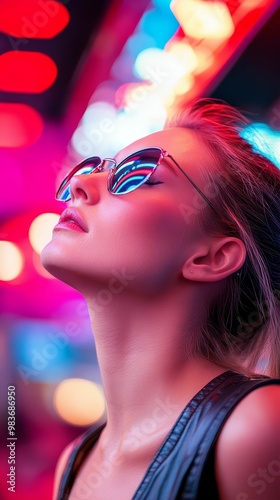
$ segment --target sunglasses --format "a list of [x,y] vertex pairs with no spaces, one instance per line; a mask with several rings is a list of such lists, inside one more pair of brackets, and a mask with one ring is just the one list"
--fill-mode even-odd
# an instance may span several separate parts
[[[57,200],[66,202],[71,199],[70,182],[73,176],[78,175],[97,173],[104,171],[109,170],[107,183],[108,191],[114,195],[121,195],[130,193],[149,181],[150,178],[156,170],[164,158],[170,158],[179,169],[183,173],[212,209],[217,212],[215,208],[209,200],[169,153],[159,147],[152,147],[143,149],[132,154],[127,157],[118,164],[113,158],[102,159],[98,157],[91,157],[83,161],[73,168],[65,178],[58,189],[56,195]],[[110,164],[112,165],[109,169]]]

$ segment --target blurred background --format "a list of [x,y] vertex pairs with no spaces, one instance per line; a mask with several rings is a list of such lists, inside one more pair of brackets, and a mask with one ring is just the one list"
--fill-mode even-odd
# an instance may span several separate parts
[[[128,0],[0,0],[0,315],[0,399],[1,421],[0,481],[1,499],[17,498],[21,500],[50,499],[56,461],[65,445],[92,425],[97,425],[104,414],[105,404],[95,350],[94,337],[91,332],[85,302],[79,294],[50,276],[40,265],[40,250],[51,239],[51,231],[63,209],[63,204],[54,200],[55,190],[64,174],[78,161],[90,155],[110,156],[126,145],[140,137],[162,128],[169,110],[185,103],[197,96],[213,96],[223,99],[245,111],[254,123],[245,132],[248,139],[280,165],[280,5],[278,0],[139,0],[135,2]],[[16,386],[16,494],[8,491],[7,477],[8,469],[7,386]]]

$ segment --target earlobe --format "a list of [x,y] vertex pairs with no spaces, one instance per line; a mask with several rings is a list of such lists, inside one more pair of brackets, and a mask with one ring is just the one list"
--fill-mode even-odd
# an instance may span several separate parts
[[236,272],[242,267],[246,257],[246,249],[243,241],[238,238],[230,237],[223,237],[218,240],[212,241],[207,248],[205,247],[191,256],[184,264],[182,271],[184,278],[193,281],[210,282],[219,281]]

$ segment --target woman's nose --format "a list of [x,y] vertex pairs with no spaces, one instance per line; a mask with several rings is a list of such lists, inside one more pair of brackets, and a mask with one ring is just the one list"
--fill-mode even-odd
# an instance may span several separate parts
[[70,189],[71,199],[73,202],[77,200],[91,204],[95,204],[99,202],[101,196],[101,192],[105,188],[107,189],[107,174],[102,172],[98,173],[84,174],[73,176],[70,182]]

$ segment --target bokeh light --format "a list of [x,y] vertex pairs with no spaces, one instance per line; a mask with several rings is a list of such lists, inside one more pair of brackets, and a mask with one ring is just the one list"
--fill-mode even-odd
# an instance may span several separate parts
[[64,29],[69,22],[70,18],[67,8],[60,2],[51,0],[40,2],[37,0],[30,0],[26,1],[18,0],[1,0],[0,5],[0,31],[19,38],[39,38],[46,39],[54,37]]
[[105,401],[101,386],[91,381],[78,378],[64,379],[56,388],[54,395],[54,406],[59,416],[64,420],[74,425],[86,426],[92,424],[97,421],[103,416],[105,409]]
[[4,147],[17,148],[31,145],[37,141],[41,135],[43,130],[43,122],[39,113],[34,109],[28,105],[24,104],[8,103],[0,103],[0,147]]
[[85,134],[84,128],[80,124],[76,129],[73,134],[71,140],[71,146],[75,152],[80,156],[78,157],[85,158],[91,156],[97,155],[101,155],[100,150],[100,141],[98,141],[96,146],[91,141]]
[[175,95],[183,95],[186,93],[194,86],[195,80],[193,75],[186,75],[186,77],[180,80],[176,85],[174,92]]
[[[152,37],[155,42],[156,47],[163,49],[165,45],[168,41],[174,34],[178,28],[179,24],[173,13],[170,9],[162,11],[159,9],[151,9],[144,13],[141,20],[139,24],[139,30],[142,31],[149,36]],[[157,28],[160,26],[160,29]]]
[[196,75],[202,73],[208,69],[209,68],[210,68],[214,61],[214,57],[212,48],[206,43],[208,42],[201,42],[201,43],[197,45],[194,49],[195,55],[196,55],[197,65],[195,69],[194,70],[194,74]]
[[139,53],[143,50],[148,49],[146,48],[156,47],[156,43],[152,36],[151,36],[144,32],[140,32],[132,35],[128,40],[125,46],[125,49],[129,52],[131,56],[135,59]]
[[114,121],[116,117],[116,110],[114,106],[105,102],[99,101],[89,105],[84,114],[82,118],[82,122],[84,127],[89,129],[94,128],[98,128],[100,131],[100,133],[107,133],[108,129],[110,129],[110,123]]
[[133,66],[134,60],[135,58],[129,53],[124,51],[117,59],[113,64],[111,68],[111,77],[119,81],[120,82],[125,82],[130,81],[134,78],[133,71]]
[[171,8],[179,22],[185,34],[195,39],[209,38],[210,39],[228,39],[234,32],[235,27],[227,5],[225,3],[218,1],[205,2],[204,0],[172,0],[171,4]]
[[47,243],[51,240],[52,236],[52,231],[54,227],[58,222],[60,215],[53,213],[44,213],[36,217],[32,222],[29,229],[29,237],[30,243],[33,249],[38,253],[40,253]]
[[260,153],[269,159],[273,162],[280,168],[280,132],[274,130],[265,123],[255,123],[248,126],[243,130],[241,134],[253,147],[253,149]]
[[99,101],[100,102],[106,102],[110,103],[114,102],[114,97],[116,90],[117,89],[119,85],[116,81],[111,79],[112,80],[106,80],[104,81],[97,87],[92,95],[91,100],[90,98],[89,106],[94,103]]
[[171,0],[153,0],[153,4],[158,8],[161,10],[169,10],[170,8],[170,4]]
[[198,63],[196,54],[194,50],[191,45],[185,42],[175,42],[170,45],[168,49],[168,53],[175,59],[184,66],[187,73],[193,72],[196,68]]
[[0,56],[0,90],[11,92],[36,93],[41,93],[50,87],[54,82],[57,76],[57,67],[54,61],[48,56],[40,52],[22,51],[8,51],[1,55]]
[[11,154],[10,151],[6,151],[2,149],[0,151],[1,179],[1,183],[2,187],[0,201],[0,211],[2,219],[11,217],[12,213],[20,213],[22,206],[22,201],[25,195],[24,188],[24,171],[21,167],[20,161],[15,159]]
[[148,49],[141,52],[136,59],[134,66],[135,74],[142,79],[150,81],[159,86],[171,86],[185,74],[187,69],[182,62],[168,53],[162,50],[154,48]]
[[23,256],[19,248],[14,243],[7,241],[0,241],[0,280],[5,281],[11,281],[19,276],[23,268],[24,260]]

